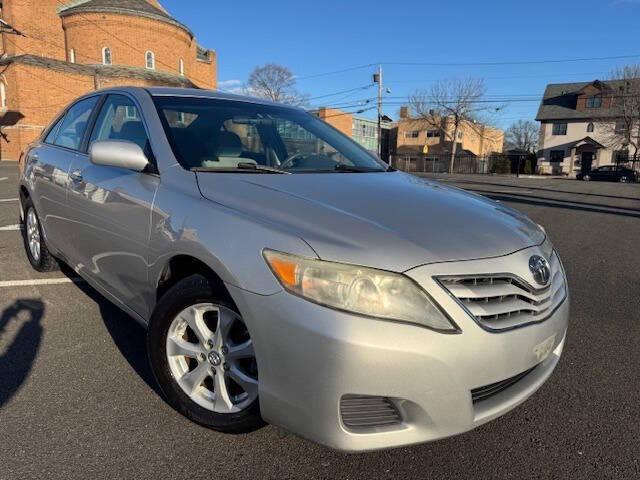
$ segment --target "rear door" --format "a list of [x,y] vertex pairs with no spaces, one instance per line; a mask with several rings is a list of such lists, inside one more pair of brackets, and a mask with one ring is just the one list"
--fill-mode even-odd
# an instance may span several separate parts
[[55,250],[62,252],[66,257],[67,251],[66,246],[69,235],[73,232],[73,220],[69,215],[67,207],[67,190],[69,182],[69,172],[71,165],[77,157],[85,135],[88,123],[99,100],[99,96],[93,96],[79,101],[72,105],[48,133],[42,144],[31,150],[27,162],[33,170],[34,176],[34,197],[35,205],[43,225],[48,244]]
[[[77,235],[71,248],[74,260],[81,273],[90,276],[95,282],[119,301],[145,318],[148,314],[141,293],[147,288],[148,272],[147,258],[152,205],[160,179],[153,168],[148,172],[137,172],[117,167],[91,164],[88,154],[77,158],[71,168],[68,202],[74,216],[80,219]],[[153,155],[140,109],[132,97],[124,94],[110,94],[106,98],[96,119],[86,147],[88,151],[92,143],[99,140],[115,139],[134,142],[142,148],[153,163]]]

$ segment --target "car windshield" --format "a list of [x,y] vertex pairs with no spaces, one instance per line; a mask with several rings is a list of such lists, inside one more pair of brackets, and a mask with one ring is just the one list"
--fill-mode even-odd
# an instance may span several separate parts
[[209,170],[213,171],[294,173],[355,172],[382,172],[387,170],[387,166],[372,154],[327,124],[305,111],[285,106],[255,104],[250,102],[175,96],[156,96],[154,100],[175,155],[183,167],[189,170]]

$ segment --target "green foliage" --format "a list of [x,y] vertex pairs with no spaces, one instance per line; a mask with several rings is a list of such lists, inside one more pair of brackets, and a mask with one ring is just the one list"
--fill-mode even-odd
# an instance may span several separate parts
[[523,171],[524,174],[529,175],[533,173],[532,162],[532,160],[530,159],[526,159]]
[[511,164],[509,159],[505,157],[494,157],[492,162],[490,172],[496,174],[509,174],[511,171]]

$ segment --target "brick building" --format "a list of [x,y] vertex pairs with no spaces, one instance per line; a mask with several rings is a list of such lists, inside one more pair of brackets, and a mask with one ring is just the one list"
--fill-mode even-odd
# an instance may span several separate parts
[[200,47],[189,28],[173,18],[156,0],[0,0],[0,17],[2,21],[0,51],[0,160],[17,160],[25,145],[37,137],[58,112],[73,99],[91,90],[120,85],[157,86],[173,86],[215,88],[217,83],[217,62],[215,52]]

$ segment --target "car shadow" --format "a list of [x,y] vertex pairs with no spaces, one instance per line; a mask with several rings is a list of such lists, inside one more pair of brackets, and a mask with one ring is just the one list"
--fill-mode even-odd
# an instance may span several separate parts
[[537,206],[542,206],[550,208],[563,209],[628,217],[635,218],[640,218],[640,209],[620,207],[608,205],[557,199],[538,196],[515,193],[504,193],[495,191],[475,189],[468,189],[476,193],[488,197],[494,200]]
[[[456,184],[460,184],[463,189],[462,185],[490,186],[536,191],[552,193],[566,194],[593,197],[606,198],[618,200],[625,200],[640,201],[640,197],[633,197],[584,192],[567,190],[559,190],[553,187],[538,187],[530,185],[518,185],[511,183],[488,182],[481,179],[477,181],[462,179],[457,179],[453,177],[446,178]],[[561,181],[563,179],[556,179]]]
[[18,299],[0,313],[0,345],[4,344],[3,337],[9,337],[10,323],[17,322],[19,326],[15,335],[8,345],[4,346],[4,351],[0,356],[0,410],[17,393],[28,377],[38,353],[42,340],[43,328],[41,323],[44,315],[45,309],[44,303],[39,299]]
[[79,282],[75,285],[98,305],[102,321],[118,350],[132,368],[149,387],[162,397],[162,394],[155,379],[147,358],[146,331],[139,323],[104,297],[97,291],[85,282]]

